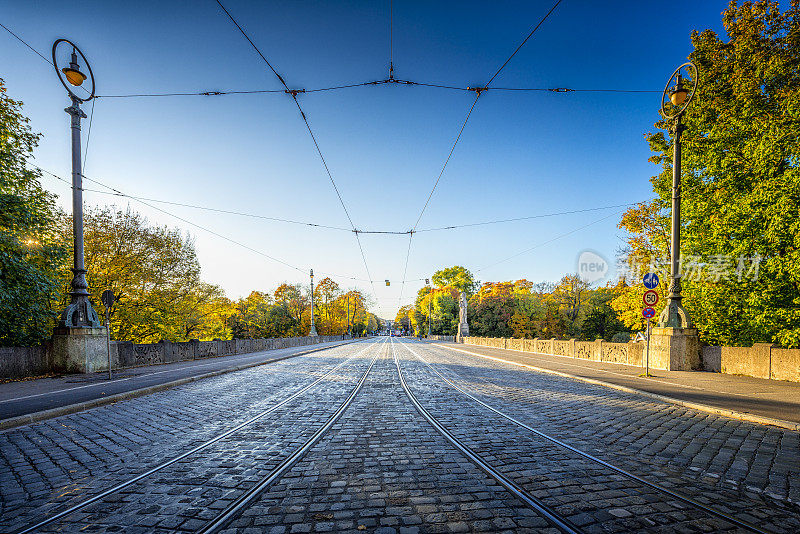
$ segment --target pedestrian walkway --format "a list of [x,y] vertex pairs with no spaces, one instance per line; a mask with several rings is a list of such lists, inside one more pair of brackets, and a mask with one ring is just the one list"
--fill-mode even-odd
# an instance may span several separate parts
[[340,345],[348,340],[242,354],[165,364],[124,369],[113,372],[113,377],[109,381],[107,372],[68,375],[0,383],[0,429],[18,425],[21,419],[36,414],[53,416],[75,411],[77,406],[84,405],[84,409],[107,402],[109,397],[116,398],[127,394],[133,396],[184,382],[279,360]]
[[800,430],[800,383],[794,382],[770,380],[744,376],[697,371],[676,371],[650,370],[651,377],[643,377],[644,369],[640,367],[551,355],[444,342],[435,342],[441,346],[479,356],[492,358],[536,368],[542,371],[564,374],[586,381],[600,382],[608,386],[632,390],[662,397],[698,408],[751,421],[777,425]]

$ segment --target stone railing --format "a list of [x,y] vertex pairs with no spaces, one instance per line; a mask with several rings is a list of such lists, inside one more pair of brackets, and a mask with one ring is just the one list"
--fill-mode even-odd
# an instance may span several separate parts
[[554,338],[550,339],[539,339],[465,337],[463,343],[468,344],[528,352],[561,356],[587,360],[626,364],[636,366],[641,366],[644,353],[644,345],[640,343],[611,343],[600,339],[595,341],[559,340]]
[[[341,340],[346,336],[330,336],[251,339],[175,342],[164,341],[152,344],[138,344],[112,341],[111,349],[112,369],[120,369],[148,365],[168,363],[228,355],[252,353],[262,351],[317,344]],[[37,347],[0,347],[0,378],[16,378],[41,375],[61,370],[53,369],[50,344],[46,343]],[[108,369],[105,364],[102,369]]]
[[[705,347],[701,348],[703,369],[707,371],[744,375],[767,379],[800,381],[800,349],[785,349],[772,344],[763,343],[747,347]],[[645,344],[641,342],[613,343],[602,340],[588,341],[545,339],[490,338],[482,337],[467,337],[462,341],[466,344],[568,357],[587,360],[641,366],[645,355]],[[654,347],[651,346],[650,366],[654,369],[667,369],[666,365],[654,356]]]
[[709,371],[752,376],[760,378],[780,380],[800,381],[800,349],[785,349],[769,343],[758,343],[750,347],[727,347],[711,346],[702,348],[702,358],[704,369]]
[[455,336],[439,335],[431,335],[425,337],[430,340],[441,341],[455,342]]

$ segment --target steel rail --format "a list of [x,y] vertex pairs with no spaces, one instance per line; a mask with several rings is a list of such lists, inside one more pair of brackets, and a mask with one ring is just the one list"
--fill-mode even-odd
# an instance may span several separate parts
[[355,358],[374,345],[370,344],[363,349],[332,368],[320,377],[283,400],[247,420],[216,436],[169,460],[163,462],[134,477],[105,490],[95,496],[76,504],[37,523],[16,532],[16,534],[27,534],[36,531],[53,522],[63,518],[129,486],[207,447],[225,438],[271,413],[300,396],[324,380],[334,372]]
[[394,345],[394,340],[392,340],[391,347],[401,384],[403,389],[411,402],[420,414],[455,447],[471,461],[499,483],[507,490],[541,515],[556,528],[563,533],[578,534],[583,532],[568,520],[552,510],[540,500],[512,481],[493,467],[483,458],[457,438],[422,406],[411,391],[404,377]]
[[323,426],[318,429],[305,443],[284,460],[258,483],[238,498],[214,519],[210,521],[198,531],[198,534],[216,533],[224,529],[239,512],[245,509],[267,488],[303,457],[308,450],[316,444],[319,439],[323,436],[347,409],[360,390],[380,354],[376,354],[369,366],[353,389],[350,394]]
[[672,497],[735,525],[760,534],[771,534],[770,531],[763,530],[756,526],[708,506],[658,484],[647,480],[584,451],[576,448],[556,438],[542,432],[495,408],[466,391],[443,375],[426,360],[403,343],[404,348],[413,354],[424,363],[437,375],[450,386],[482,406],[511,422],[549,441],[554,444],[567,449],[579,455],[614,471],[619,474],[643,484],[649,487]]

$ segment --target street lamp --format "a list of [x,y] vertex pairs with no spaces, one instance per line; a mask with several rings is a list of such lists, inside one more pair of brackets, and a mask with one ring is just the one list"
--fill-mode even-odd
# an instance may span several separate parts
[[[87,117],[79,105],[94,98],[96,85],[92,70],[85,56],[74,43],[66,39],[59,39],[54,42],[52,49],[52,62],[57,75],[72,101],[72,105],[64,110],[71,116],[72,166],[73,241],[73,276],[70,293],[71,301],[60,317],[59,326],[69,328],[100,328],[101,323],[89,300],[84,256],[81,149],[81,119]],[[59,70],[56,56],[57,48],[62,42],[72,47],[72,51],[69,65]],[[91,77],[91,91],[87,90],[88,98],[81,98],[71,88],[78,87]],[[78,54],[82,59],[89,73],[89,78],[79,69]]]
[[310,329],[309,336],[314,337],[318,335],[315,327],[314,320],[314,283],[313,285],[314,276],[313,269],[310,270],[311,292],[311,310]]
[[695,94],[699,78],[697,66],[692,62],[687,62],[677,68],[668,81],[662,94],[661,113],[667,121],[674,121],[671,128],[674,138],[671,232],[671,280],[666,305],[659,318],[659,327],[692,328],[692,322],[686,310],[682,305],[680,263],[681,192],[681,134],[686,128],[681,122],[682,116]]

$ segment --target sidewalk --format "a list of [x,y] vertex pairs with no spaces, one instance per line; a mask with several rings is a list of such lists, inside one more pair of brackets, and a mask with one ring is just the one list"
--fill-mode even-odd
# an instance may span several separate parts
[[566,357],[444,342],[433,342],[437,345],[473,355],[492,358],[536,368],[542,371],[563,374],[586,381],[660,397],[669,402],[678,402],[687,406],[746,420],[800,430],[800,383],[794,382],[769,380],[743,376],[697,371],[674,371],[650,370],[651,378],[638,376],[644,373],[644,368],[618,364],[583,360]]
[[29,422],[85,409],[115,400],[144,394],[205,377],[272,362],[353,342],[346,340],[251,353],[158,365],[138,367],[114,371],[112,380],[108,380],[107,372],[87,374],[73,374],[56,377],[17,381],[0,384],[0,429],[8,428]]

